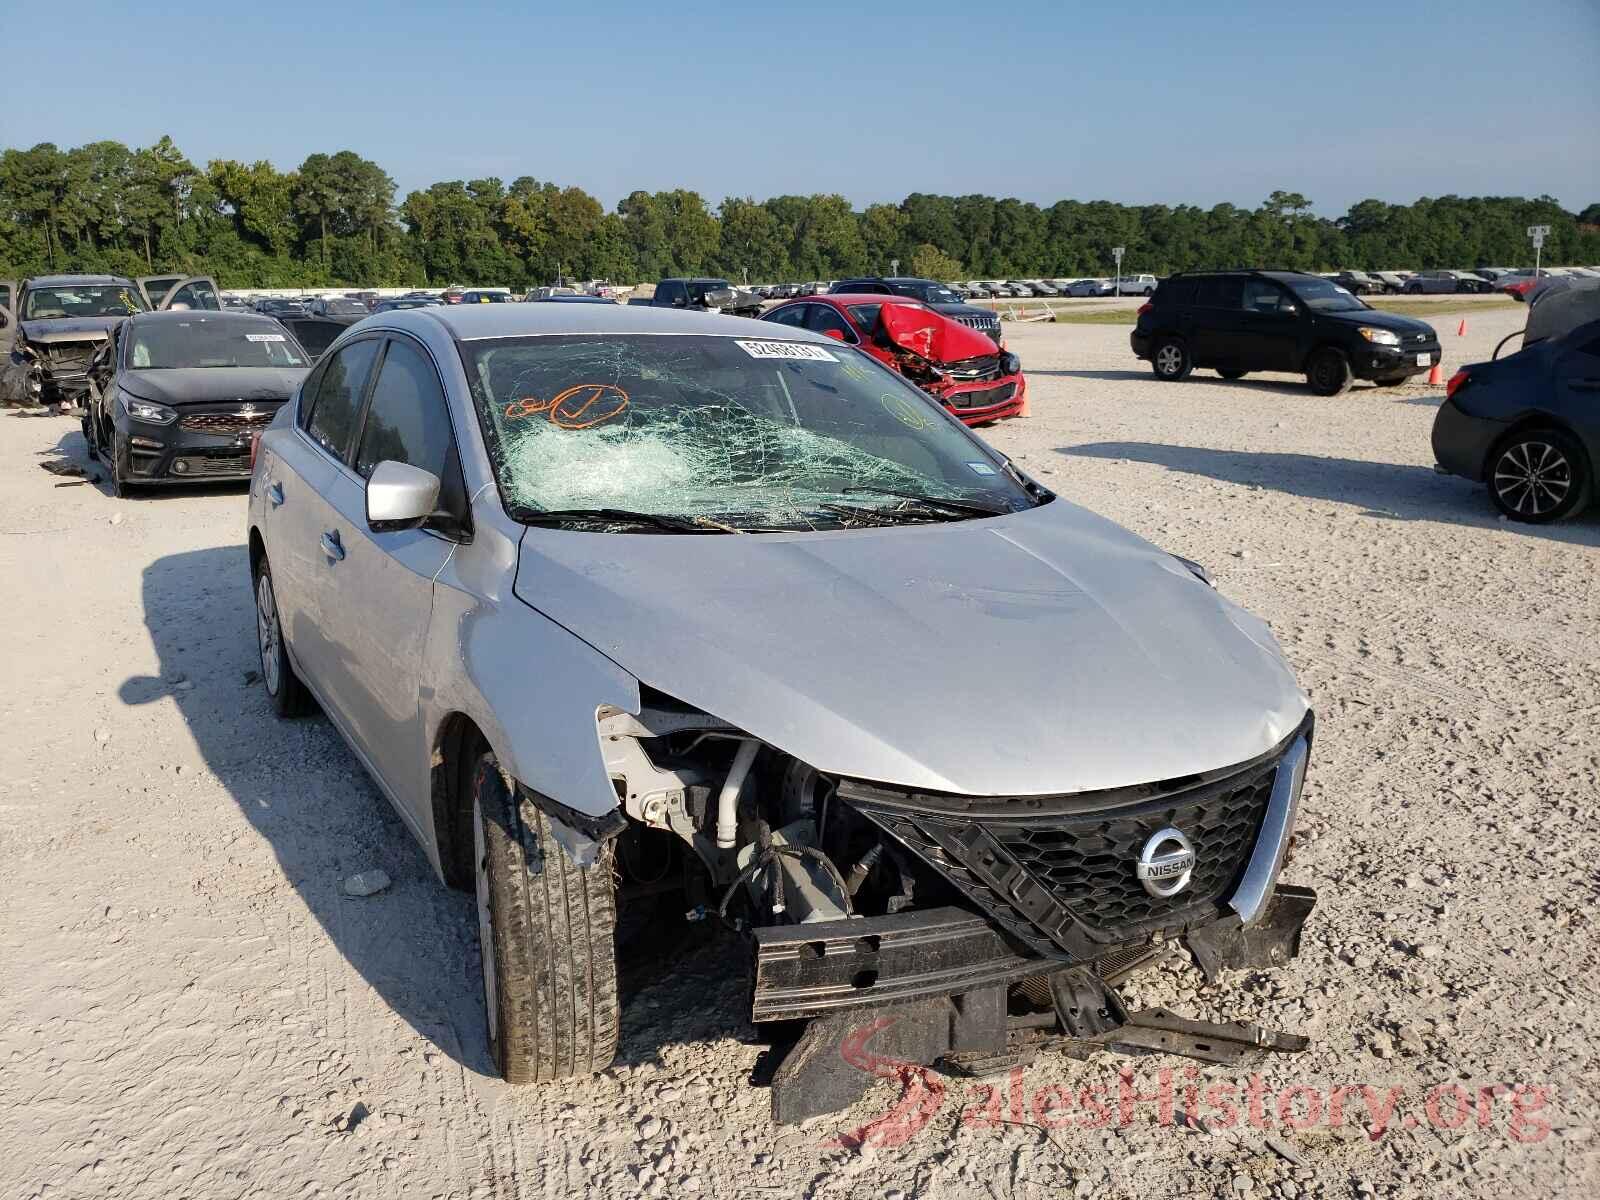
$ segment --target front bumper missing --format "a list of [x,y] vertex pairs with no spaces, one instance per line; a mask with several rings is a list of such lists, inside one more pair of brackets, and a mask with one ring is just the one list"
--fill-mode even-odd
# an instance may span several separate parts
[[[752,1019],[758,1022],[811,1018],[801,1038],[785,1054],[772,1079],[774,1121],[781,1124],[805,1120],[852,1105],[887,1061],[904,1067],[934,1065],[956,1073],[988,1074],[1051,1049],[1082,1058],[1101,1051],[1174,1053],[1204,1061],[1238,1065],[1272,1052],[1301,1052],[1308,1039],[1247,1024],[1196,1022],[1162,1009],[1128,1013],[1112,981],[1161,952],[1158,943],[1124,947],[1092,962],[1071,964],[1017,948],[982,917],[954,907],[892,916],[756,929]],[[1227,969],[1255,969],[1279,965],[1298,954],[1303,924],[1316,903],[1311,889],[1278,885],[1253,925],[1246,926],[1237,913],[1185,933],[1184,940],[1210,982]],[[1054,1013],[1009,1015],[1009,985],[1029,976],[1046,976]]]

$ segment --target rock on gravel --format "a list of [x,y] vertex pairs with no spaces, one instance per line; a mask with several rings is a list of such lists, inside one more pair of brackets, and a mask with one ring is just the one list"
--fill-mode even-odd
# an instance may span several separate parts
[[380,868],[350,875],[343,883],[343,891],[347,896],[358,897],[372,896],[391,887],[390,877]]

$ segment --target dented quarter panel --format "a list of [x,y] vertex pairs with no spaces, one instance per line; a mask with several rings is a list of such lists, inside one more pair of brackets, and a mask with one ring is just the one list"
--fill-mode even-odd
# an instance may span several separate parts
[[472,545],[454,556],[438,577],[421,696],[425,728],[437,732],[450,713],[461,712],[477,723],[507,771],[524,785],[585,814],[600,816],[618,805],[599,744],[596,711],[603,704],[637,714],[640,696],[636,680],[601,652],[548,617],[532,611],[513,594],[520,528],[501,515],[492,491],[474,509],[477,532]]

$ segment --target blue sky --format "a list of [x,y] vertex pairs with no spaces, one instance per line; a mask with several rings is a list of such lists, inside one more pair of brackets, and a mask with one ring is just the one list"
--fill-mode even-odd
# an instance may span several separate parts
[[524,175],[587,188],[609,206],[631,189],[695,188],[708,198],[838,191],[859,206],[916,191],[1013,195],[1047,204],[1059,198],[1255,205],[1276,187],[1303,192],[1325,216],[1369,195],[1394,202],[1441,194],[1551,194],[1573,210],[1600,199],[1600,0],[1321,2],[1313,0],[1100,3],[912,0],[713,5],[674,0],[502,5],[432,0],[278,3],[29,5],[6,20],[7,99],[0,107],[0,145],[75,144],[106,137],[144,146],[167,132],[193,160],[265,158],[288,169],[312,152],[350,148],[381,163],[405,190],[442,179]]

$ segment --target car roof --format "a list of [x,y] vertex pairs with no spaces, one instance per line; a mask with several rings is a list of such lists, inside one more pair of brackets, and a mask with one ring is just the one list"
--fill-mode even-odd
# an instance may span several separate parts
[[24,284],[29,287],[50,286],[61,286],[73,284],[135,284],[131,278],[112,275],[88,274],[61,274],[34,277],[23,280]]
[[521,304],[431,307],[382,313],[384,323],[397,328],[421,328],[425,322],[438,322],[458,341],[512,337],[575,334],[664,334],[751,337],[773,340],[779,330],[782,340],[798,340],[836,345],[832,339],[807,331],[752,319],[694,310],[663,308],[646,305],[525,303]]
[[821,302],[840,304],[870,303],[881,304],[886,303],[920,307],[928,307],[918,298],[892,294],[843,292],[831,293],[797,299],[792,303]]

